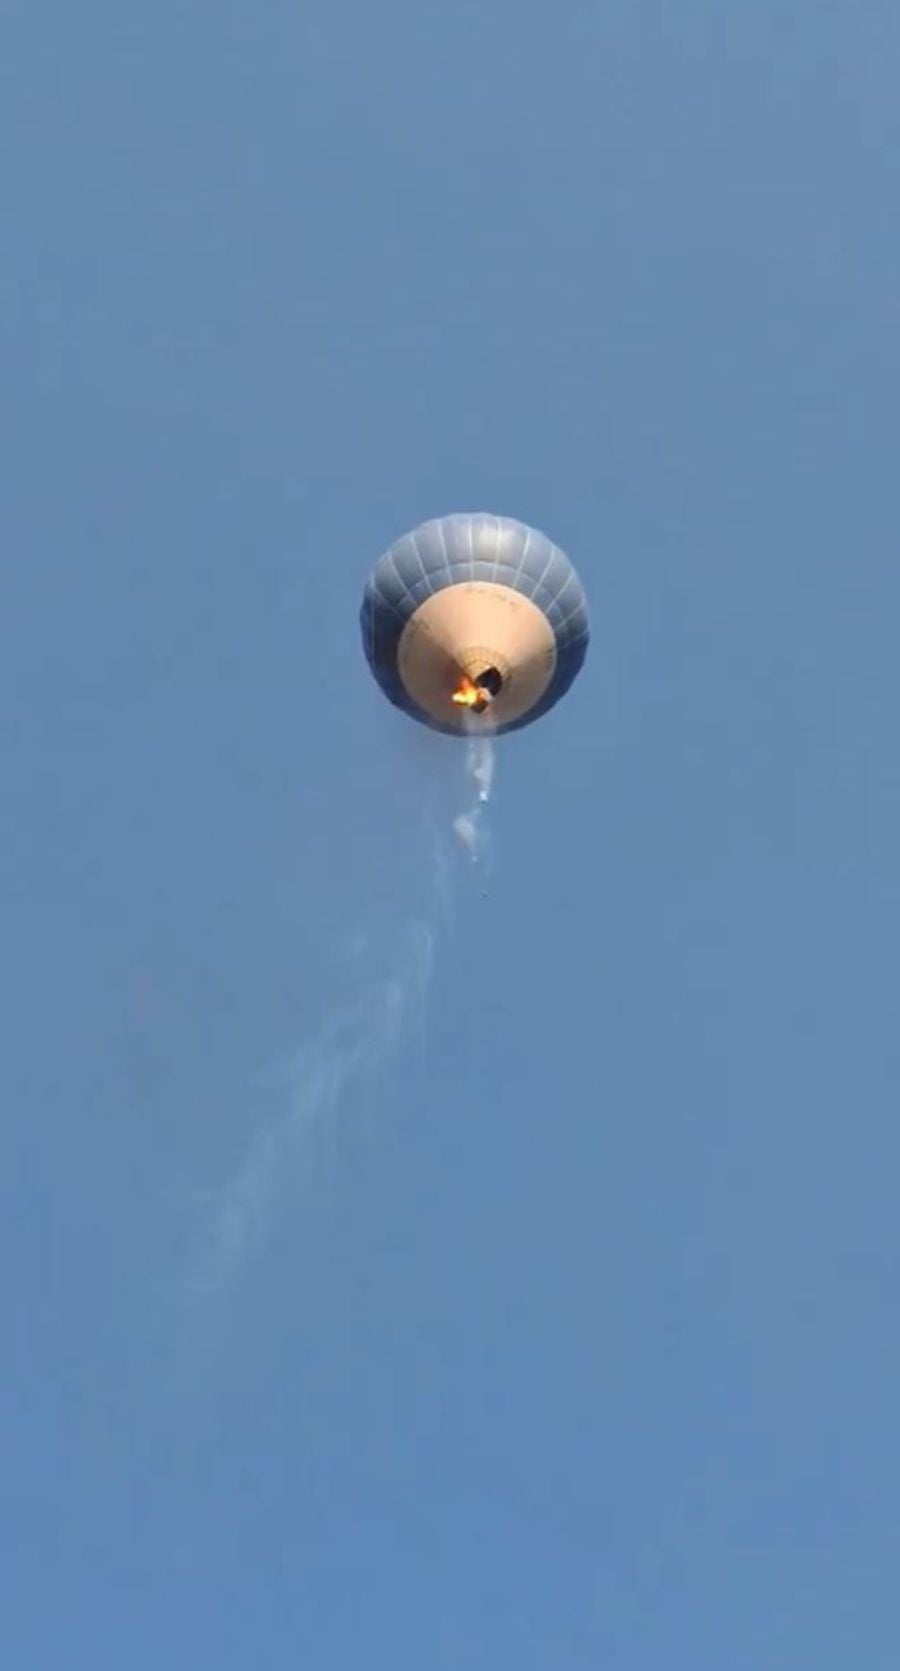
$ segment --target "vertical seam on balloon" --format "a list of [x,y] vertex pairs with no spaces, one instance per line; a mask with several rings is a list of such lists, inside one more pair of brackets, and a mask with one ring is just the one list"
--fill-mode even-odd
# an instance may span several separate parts
[[556,547],[551,545],[550,554],[543,570],[535,582],[534,587],[530,595],[532,600],[534,600],[538,591],[542,586],[544,579],[550,568],[557,553]]
[[495,517],[496,529],[496,535],[495,556],[492,575],[492,580],[496,583],[499,574],[500,560],[500,547],[502,535],[502,525],[500,517]]
[[428,589],[429,595],[432,595],[434,590],[431,577],[426,570],[422,556],[418,545],[417,536],[418,529],[411,534],[412,545],[419,563],[423,579]]
[[[579,599],[575,606],[563,620],[559,624],[558,630],[561,630],[577,617],[579,613],[584,607],[584,600],[582,595]],[[587,635],[587,629],[584,634]]]
[[449,556],[447,550],[445,534],[444,520],[440,519],[437,524],[439,533],[442,553],[445,569],[449,572],[450,567]]
[[552,607],[557,607],[566,592],[575,579],[574,571],[570,569],[563,585],[554,598]]
[[394,572],[401,594],[405,596],[407,593],[407,585],[405,581],[398,570],[394,556],[394,551],[392,547],[387,554],[386,560]]
[[397,608],[379,589],[376,580],[373,584],[373,591],[379,602],[399,620],[405,624],[406,617]]
[[526,527],[526,535],[525,542],[515,574],[512,583],[513,587],[516,588],[521,577],[531,539],[532,530]]

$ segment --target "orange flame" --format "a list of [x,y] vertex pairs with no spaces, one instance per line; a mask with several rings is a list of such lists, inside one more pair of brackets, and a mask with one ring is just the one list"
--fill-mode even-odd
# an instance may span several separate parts
[[480,713],[489,705],[490,698],[488,692],[474,683],[467,675],[463,675],[458,686],[452,693],[451,700],[456,704],[470,709]]

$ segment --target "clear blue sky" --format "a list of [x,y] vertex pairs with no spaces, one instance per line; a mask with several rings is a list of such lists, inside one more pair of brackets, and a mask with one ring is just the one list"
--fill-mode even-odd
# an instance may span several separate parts
[[[5,1345],[0,1391],[0,1638],[9,1671],[160,1671],[160,1667],[561,1671],[895,1671],[900,1661],[898,1087],[900,772],[897,753],[900,17],[896,4],[466,4],[9,2],[0,33],[0,171],[6,231],[0,285],[3,1046],[0,1249]],[[592,602],[592,651],[566,702],[500,748],[489,898],[455,857],[429,987],[390,1057],[286,1141],[291,1057],[349,1003],[375,1004],[432,886],[430,820],[460,798],[460,750],[391,711],[367,675],[356,615],[366,570],[391,540],[424,517],[473,507],[515,515],[546,530],[577,564]],[[275,1147],[261,1225],[216,1287],[195,1280],[215,1202],[269,1135]]]

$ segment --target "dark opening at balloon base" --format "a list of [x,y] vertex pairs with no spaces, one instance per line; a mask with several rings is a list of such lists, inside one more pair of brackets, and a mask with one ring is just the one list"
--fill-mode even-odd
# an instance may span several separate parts
[[469,715],[481,716],[486,713],[503,686],[503,676],[495,666],[489,666],[474,678],[464,673],[450,700],[466,710]]
[[489,666],[473,680],[476,693],[470,711],[479,716],[486,714],[490,708],[494,698],[499,695],[503,685],[503,676],[495,666]]
[[490,666],[477,676],[474,682],[477,687],[488,694],[490,698],[497,696],[502,688],[503,684],[503,676],[496,667]]

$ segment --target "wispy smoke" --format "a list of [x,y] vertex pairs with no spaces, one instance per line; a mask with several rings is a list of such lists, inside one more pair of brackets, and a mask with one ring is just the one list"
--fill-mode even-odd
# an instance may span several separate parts
[[[435,933],[431,923],[416,919],[398,937],[393,965],[385,976],[360,981],[355,997],[327,1019],[318,1030],[295,1054],[284,1075],[288,1107],[282,1118],[257,1134],[241,1167],[216,1195],[199,1280],[203,1287],[220,1287],[270,1227],[278,1188],[302,1153],[316,1126],[371,1084],[393,1056],[405,1030],[421,1016],[433,968]],[[364,936],[358,936],[355,950],[360,957],[365,949]]]
[[[401,926],[389,945],[373,947],[386,959],[387,971],[374,976],[355,969],[355,996],[346,1000],[296,1052],[284,1076],[287,1107],[284,1115],[257,1134],[236,1174],[215,1194],[198,1279],[201,1289],[221,1289],[272,1225],[278,1189],[290,1179],[292,1166],[305,1156],[312,1132],[367,1092],[394,1057],[413,1028],[422,1021],[433,971],[438,926],[449,919],[452,901],[445,844],[436,831],[429,901],[424,911]],[[483,860],[485,846],[483,816],[490,797],[494,767],[493,741],[488,737],[472,737],[467,744],[466,769],[473,799],[454,821],[454,831],[475,862]],[[371,947],[367,935],[356,934],[352,949],[354,964],[361,965]]]
[[487,851],[485,820],[485,810],[489,802],[493,783],[495,764],[494,739],[489,733],[469,736],[466,753],[466,770],[474,791],[474,798],[470,806],[455,818],[453,827],[458,840],[467,852],[473,863],[484,863]]
[[493,737],[489,735],[482,735],[469,738],[467,753],[467,769],[477,787],[479,802],[485,804],[489,802],[493,781],[495,763],[494,744]]

